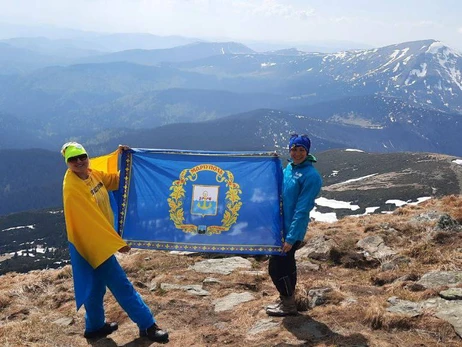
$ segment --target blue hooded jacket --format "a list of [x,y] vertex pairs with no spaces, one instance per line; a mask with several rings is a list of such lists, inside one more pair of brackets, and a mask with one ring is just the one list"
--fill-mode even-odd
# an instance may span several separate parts
[[304,162],[297,165],[290,162],[284,170],[283,179],[283,191],[282,195],[283,203],[284,229],[284,237],[286,242],[292,245],[297,241],[304,239],[309,221],[309,214],[315,203],[315,199],[321,190],[322,180],[318,172],[311,163],[316,162],[316,158],[309,154]]

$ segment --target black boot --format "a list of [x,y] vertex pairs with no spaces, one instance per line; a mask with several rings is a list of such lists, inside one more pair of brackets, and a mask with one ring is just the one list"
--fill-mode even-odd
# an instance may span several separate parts
[[267,309],[275,309],[282,305],[282,296],[279,296],[278,300],[277,300],[272,304],[267,305],[266,308]]
[[95,331],[90,332],[86,331],[84,333],[84,337],[88,339],[100,338],[105,337],[118,329],[118,324],[115,322],[108,323],[106,322],[103,326],[103,327]]
[[143,337],[148,337],[151,341],[160,342],[168,342],[169,340],[169,336],[167,331],[165,331],[158,327],[156,323],[155,322],[152,326],[145,330],[140,330],[140,336]]
[[267,315],[272,316],[276,316],[280,317],[287,316],[294,316],[298,314],[294,295],[288,297],[286,296],[281,296],[282,301],[280,305],[272,308],[267,308],[266,311]]

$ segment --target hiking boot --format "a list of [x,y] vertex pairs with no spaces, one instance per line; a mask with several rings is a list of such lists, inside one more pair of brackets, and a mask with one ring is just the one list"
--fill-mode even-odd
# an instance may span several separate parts
[[282,297],[280,296],[275,302],[275,303],[267,305],[265,308],[268,309],[275,309],[279,307],[281,304],[282,306]]
[[272,308],[267,308],[266,311],[267,315],[272,316],[282,317],[285,316],[294,316],[298,314],[294,295],[293,295],[289,297],[281,296],[282,301],[280,305],[276,307]]
[[140,337],[148,337],[151,341],[160,342],[168,342],[169,340],[169,336],[167,331],[165,331],[158,327],[156,323],[155,322],[152,326],[145,330],[140,330]]
[[115,331],[118,330],[118,323],[114,322],[108,323],[106,322],[103,326],[103,327],[95,331],[90,332],[86,331],[84,333],[84,337],[88,339],[100,338],[105,337]]

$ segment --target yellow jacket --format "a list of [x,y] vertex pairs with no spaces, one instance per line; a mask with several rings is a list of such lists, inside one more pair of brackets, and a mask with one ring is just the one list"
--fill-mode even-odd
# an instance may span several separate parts
[[73,245],[77,251],[93,268],[97,267],[126,244],[114,229],[114,221],[107,191],[118,189],[119,176],[116,170],[117,166],[117,150],[107,156],[96,158],[91,161],[90,178],[87,180],[83,180],[70,170],[66,172],[63,183],[63,194],[64,212],[68,239]]

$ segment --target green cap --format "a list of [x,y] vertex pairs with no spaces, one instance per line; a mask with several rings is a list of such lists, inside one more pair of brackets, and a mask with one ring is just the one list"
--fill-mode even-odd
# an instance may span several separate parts
[[76,142],[68,142],[63,145],[61,149],[61,153],[65,159],[66,164],[68,160],[68,159],[74,157],[84,154],[88,155],[86,151],[82,145]]

